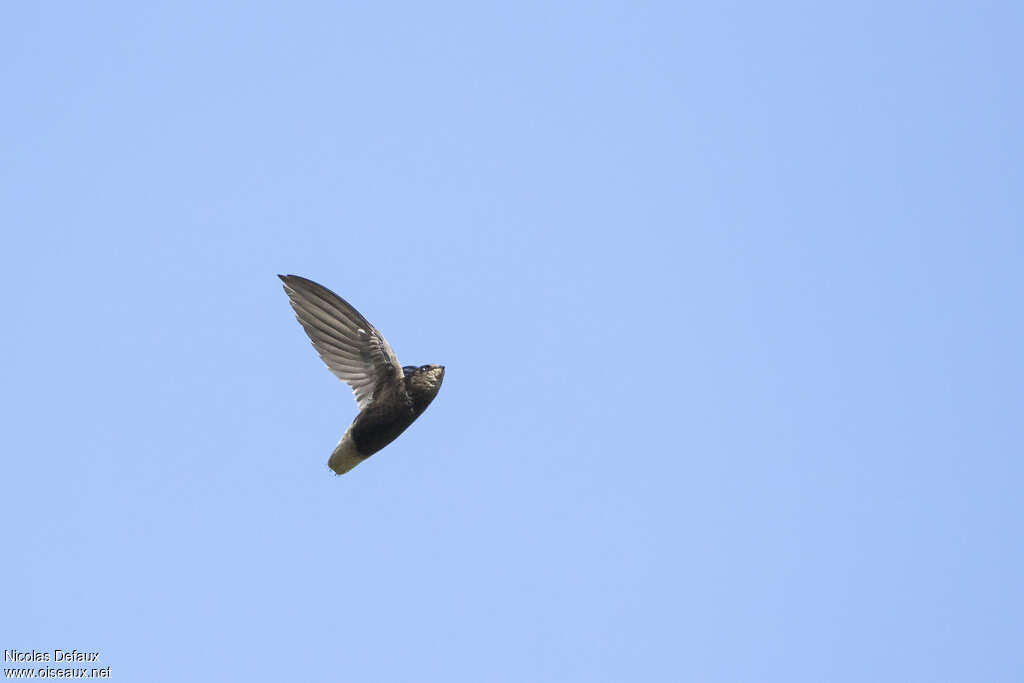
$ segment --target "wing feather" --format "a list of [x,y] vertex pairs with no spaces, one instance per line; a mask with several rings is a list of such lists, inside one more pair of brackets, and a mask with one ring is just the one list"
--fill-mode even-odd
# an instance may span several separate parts
[[357,402],[361,410],[370,404],[378,391],[404,377],[402,368],[386,339],[351,305],[328,289],[308,279],[293,275],[279,275],[299,322],[309,337],[314,347],[331,372],[352,387]]

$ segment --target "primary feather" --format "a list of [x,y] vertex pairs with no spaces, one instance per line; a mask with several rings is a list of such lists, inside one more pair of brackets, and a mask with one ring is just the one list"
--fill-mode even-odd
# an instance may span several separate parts
[[280,276],[298,320],[307,333],[314,347],[331,372],[352,387],[359,408],[363,409],[371,403],[380,389],[403,377],[400,363],[383,335],[354,308],[343,299],[326,288],[308,279],[293,275]]

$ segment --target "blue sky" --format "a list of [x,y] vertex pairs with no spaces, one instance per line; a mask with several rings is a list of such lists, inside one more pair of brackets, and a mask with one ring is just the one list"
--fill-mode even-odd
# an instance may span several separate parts
[[[1014,3],[38,3],[11,4],[0,21],[1,136],[0,181],[6,285],[2,411],[5,437],[2,649],[96,651],[115,680],[588,681],[1020,681],[1024,605],[1022,541],[1022,172],[1021,5]],[[399,440],[347,475],[334,478],[325,460],[357,410],[350,391],[323,367],[294,318],[276,273],[307,275],[346,297],[385,334],[403,364],[445,363],[445,385],[430,409]]]

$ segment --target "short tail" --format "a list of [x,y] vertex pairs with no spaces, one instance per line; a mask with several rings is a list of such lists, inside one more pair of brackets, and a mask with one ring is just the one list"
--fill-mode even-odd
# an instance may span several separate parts
[[349,431],[347,431],[341,440],[330,456],[328,463],[329,467],[338,475],[346,473],[370,457],[361,455],[356,448]]

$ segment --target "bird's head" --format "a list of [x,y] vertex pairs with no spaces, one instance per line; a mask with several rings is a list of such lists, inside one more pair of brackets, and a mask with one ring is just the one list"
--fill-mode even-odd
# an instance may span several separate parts
[[430,364],[417,367],[407,366],[403,368],[406,384],[409,392],[413,397],[417,410],[422,411],[434,398],[440,389],[445,373],[445,367],[437,364]]

